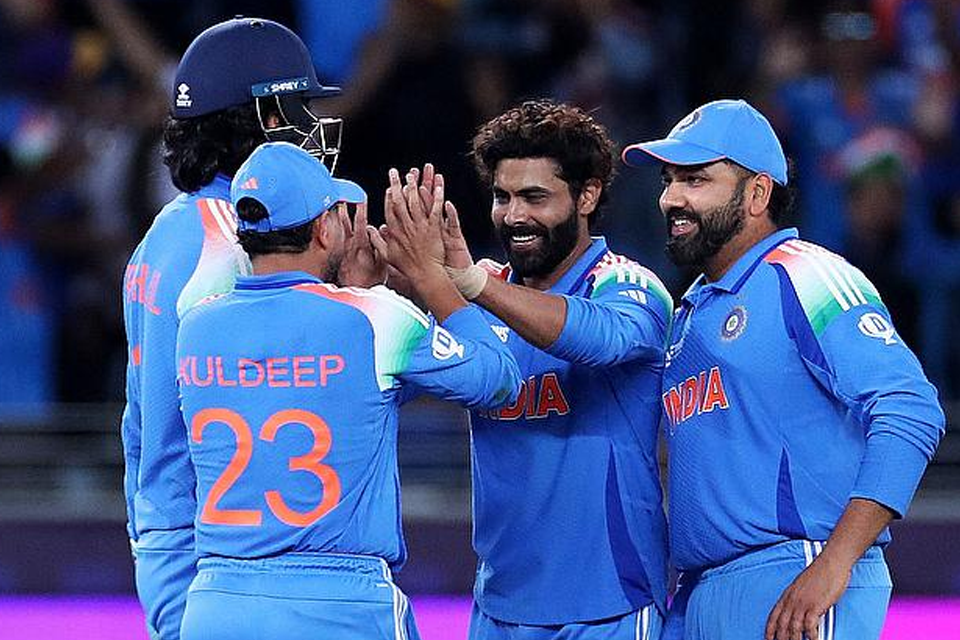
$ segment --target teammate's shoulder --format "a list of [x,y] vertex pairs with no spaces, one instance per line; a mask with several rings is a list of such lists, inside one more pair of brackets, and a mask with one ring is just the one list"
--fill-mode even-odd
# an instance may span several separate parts
[[672,309],[672,297],[667,288],[660,279],[653,271],[634,260],[622,255],[607,251],[594,265],[588,273],[588,277],[592,282],[593,295],[597,295],[609,287],[619,285],[634,289],[638,288],[652,293],[663,301],[668,307]]
[[764,262],[782,270],[812,325],[819,332],[837,315],[863,305],[883,306],[879,293],[867,277],[857,268],[841,256],[813,243],[798,239],[789,239],[778,245],[764,257]]
[[342,287],[328,283],[305,283],[296,286],[295,289],[346,305],[358,310],[376,323],[412,321],[425,327],[429,325],[429,318],[412,301],[383,285],[367,288],[350,286]]
[[589,275],[593,276],[601,274],[632,273],[639,274],[643,274],[647,277],[659,281],[653,271],[630,258],[610,251],[607,251],[600,257],[590,270]]
[[205,195],[201,192],[189,193],[181,193],[164,205],[156,215],[147,233],[147,237],[192,234],[194,229],[202,229],[231,237],[236,237],[236,218],[231,201]]
[[213,313],[217,313],[219,308],[230,301],[230,292],[221,292],[207,295],[185,309],[180,318],[181,323],[186,322],[189,318],[192,322],[196,318]]
[[486,271],[489,275],[504,281],[508,280],[510,273],[510,265],[500,263],[488,258],[484,258],[475,263]]
[[796,238],[792,238],[780,243],[764,256],[763,261],[769,264],[781,266],[788,275],[796,288],[821,290],[853,285],[865,285],[871,292],[875,292],[875,288],[858,268],[851,264],[842,256],[814,243]]

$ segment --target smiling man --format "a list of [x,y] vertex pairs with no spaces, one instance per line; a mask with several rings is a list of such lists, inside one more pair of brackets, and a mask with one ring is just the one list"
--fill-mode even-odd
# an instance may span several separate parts
[[892,584],[881,550],[889,541],[888,522],[903,515],[944,430],[944,415],[917,359],[898,335],[876,289],[858,269],[839,256],[798,238],[796,229],[778,229],[791,204],[786,159],[773,129],[764,116],[742,100],[722,100],[703,105],[678,123],[664,139],[627,146],[622,157],[628,165],[661,164],[664,185],[659,204],[669,228],[668,252],[675,263],[704,271],[685,294],[672,327],[663,381],[663,406],[668,430],[671,552],[682,575],[664,636],[689,640],[787,640],[876,639],[880,634]]
[[612,253],[602,237],[591,237],[590,230],[605,199],[613,173],[613,146],[603,128],[580,109],[546,101],[524,102],[482,126],[472,143],[476,169],[493,193],[491,216],[510,262],[506,267],[486,260],[475,266],[460,231],[455,208],[447,202],[446,261],[462,293],[485,310],[488,322],[517,358],[525,384],[516,403],[496,411],[474,412],[472,422],[474,513],[474,544],[479,560],[470,637],[474,640],[549,640],[555,638],[646,640],[659,638],[665,601],[665,528],[656,451],[660,385],[665,341],[673,306],[671,297],[655,275],[632,260]]

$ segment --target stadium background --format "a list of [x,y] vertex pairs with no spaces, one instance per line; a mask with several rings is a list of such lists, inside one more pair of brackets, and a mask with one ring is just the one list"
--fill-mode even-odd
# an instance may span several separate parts
[[[323,81],[346,87],[331,109],[346,119],[339,173],[365,185],[377,216],[387,168],[433,162],[444,172],[476,254],[500,256],[486,212],[490,198],[477,183],[465,152],[475,126],[522,98],[549,96],[591,109],[619,145],[659,136],[695,105],[716,98],[744,96],[771,117],[796,165],[801,202],[795,222],[806,237],[843,253],[876,282],[902,333],[942,392],[949,429],[906,521],[897,523],[888,556],[895,575],[895,603],[883,638],[960,638],[960,341],[955,339],[960,291],[960,4],[955,0],[744,0],[270,0],[0,0],[0,638],[144,638],[124,528],[118,429],[125,360],[119,297],[122,264],[172,189],[157,150],[173,67],[192,37],[210,24],[239,13],[272,18],[296,28],[313,52]],[[403,413],[400,444],[406,527],[411,558],[399,581],[413,597],[425,640],[461,637],[474,565],[470,536],[468,441],[464,415],[455,408],[432,402],[416,402]],[[612,247],[657,270],[678,297],[692,276],[674,269],[663,256],[657,172],[620,169],[603,225]]]

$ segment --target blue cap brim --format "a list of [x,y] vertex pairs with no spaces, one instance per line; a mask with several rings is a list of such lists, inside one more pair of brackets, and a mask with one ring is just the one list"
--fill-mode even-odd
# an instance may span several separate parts
[[357,184],[348,180],[334,178],[333,181],[338,190],[337,197],[337,202],[344,202],[352,204],[358,204],[367,202],[367,196],[364,190]]
[[661,163],[677,165],[696,165],[712,163],[724,159],[726,156],[700,146],[676,139],[667,138],[660,140],[629,145],[624,150],[621,157],[624,163],[631,166],[642,166],[657,163]]

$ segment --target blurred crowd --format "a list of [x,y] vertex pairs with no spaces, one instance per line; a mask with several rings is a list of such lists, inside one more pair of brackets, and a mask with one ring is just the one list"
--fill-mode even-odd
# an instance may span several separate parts
[[[475,127],[523,98],[547,96],[579,105],[595,114],[619,145],[660,136],[695,105],[721,97],[745,97],[771,117],[792,159],[800,198],[795,222],[805,237],[843,254],[875,282],[905,340],[915,349],[945,400],[960,399],[960,351],[951,324],[960,307],[960,0],[466,0],[0,0],[0,417],[40,411],[51,402],[120,401],[125,361],[119,294],[124,262],[162,204],[175,194],[159,155],[160,130],[167,114],[172,72],[187,43],[205,27],[237,13],[275,19],[297,30],[313,52],[322,81],[345,88],[328,108],[346,119],[339,173],[365,185],[376,217],[390,165],[404,168],[432,161],[444,174],[475,253],[500,257],[488,218],[490,196],[480,188],[466,153]],[[610,245],[658,271],[678,298],[693,275],[674,269],[663,255],[664,229],[656,204],[660,186],[657,172],[626,170],[616,178],[603,225]]]

